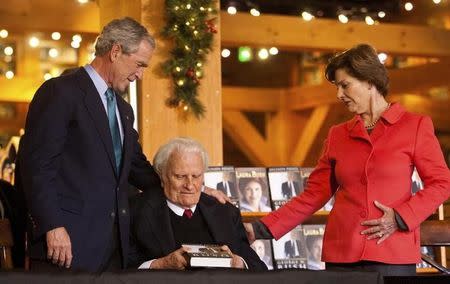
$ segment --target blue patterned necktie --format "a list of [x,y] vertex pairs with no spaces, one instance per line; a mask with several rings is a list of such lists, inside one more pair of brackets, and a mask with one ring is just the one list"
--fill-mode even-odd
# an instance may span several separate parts
[[105,94],[107,99],[107,112],[110,130],[111,133],[114,152],[116,165],[116,173],[119,175],[122,156],[122,144],[120,134],[119,127],[116,115],[116,99],[113,89],[108,88]]

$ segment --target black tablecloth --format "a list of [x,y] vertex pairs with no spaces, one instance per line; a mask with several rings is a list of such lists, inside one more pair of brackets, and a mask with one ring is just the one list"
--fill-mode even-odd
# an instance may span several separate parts
[[131,283],[136,284],[143,283],[174,284],[178,283],[187,284],[274,284],[315,284],[319,283],[346,284],[382,284],[384,279],[376,272],[339,272],[317,271],[305,271],[291,270],[262,272],[258,273],[254,272],[244,271],[213,269],[215,270],[181,271],[182,272],[169,271],[137,271],[117,273],[88,274],[82,273],[51,273],[11,272],[0,272],[0,283],[22,283],[41,284],[64,283],[89,284],[93,283],[118,284]]

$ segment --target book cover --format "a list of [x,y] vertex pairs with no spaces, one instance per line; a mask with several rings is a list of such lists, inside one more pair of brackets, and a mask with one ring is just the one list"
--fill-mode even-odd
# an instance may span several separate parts
[[236,168],[236,176],[239,192],[239,203],[241,212],[268,212],[272,211],[270,204],[270,199],[267,176],[266,172],[266,168],[260,167],[256,167],[252,168]]
[[[314,168],[304,167],[303,166],[300,170],[301,183],[302,183],[303,190],[305,189],[307,185],[308,179]],[[328,211],[328,212],[332,210],[334,203],[334,196],[318,211]]]
[[288,269],[292,268],[307,269],[307,255],[306,250],[305,239],[303,234],[302,225],[299,225],[290,232],[282,237],[278,241],[272,240],[274,253],[275,265],[276,269]]
[[231,267],[231,262],[232,256],[228,252],[221,250],[220,246],[216,245],[202,244],[182,244],[183,248],[187,248],[188,252],[186,253],[188,262],[191,267],[223,267],[227,268]]
[[235,170],[233,166],[218,166],[214,167],[209,167],[207,171],[205,172],[204,177],[204,185],[210,188],[216,189],[221,191],[229,197],[232,204],[239,208],[239,196],[237,187]]
[[303,225],[303,234],[305,238],[306,249],[307,259],[307,268],[311,270],[325,270],[325,263],[321,261],[322,249],[323,243],[323,239],[325,228],[325,224],[319,225]]
[[272,208],[275,210],[283,205],[293,197],[300,194],[303,190],[303,185],[300,176],[300,172],[298,167],[272,167],[268,169],[268,178],[270,187],[270,191],[272,202]]
[[273,264],[273,258],[272,245],[271,240],[256,239],[251,245],[251,248],[255,251],[258,256],[266,265],[269,270],[273,270],[274,269]]

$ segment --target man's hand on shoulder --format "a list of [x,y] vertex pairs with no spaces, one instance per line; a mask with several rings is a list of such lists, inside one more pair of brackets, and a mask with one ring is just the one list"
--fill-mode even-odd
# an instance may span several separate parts
[[224,204],[227,202],[231,202],[228,196],[225,195],[222,191],[213,189],[208,187],[204,186],[203,192],[206,194],[215,198],[221,203]]
[[164,257],[154,260],[151,264],[150,268],[153,269],[171,269],[184,270],[187,266],[187,262],[184,256],[186,249],[182,247],[181,248],[175,251]]
[[47,258],[52,261],[53,264],[56,264],[62,267],[70,268],[72,260],[72,253],[70,237],[65,228],[63,227],[59,227],[54,229],[47,232],[46,234],[47,248],[48,248],[47,253]]

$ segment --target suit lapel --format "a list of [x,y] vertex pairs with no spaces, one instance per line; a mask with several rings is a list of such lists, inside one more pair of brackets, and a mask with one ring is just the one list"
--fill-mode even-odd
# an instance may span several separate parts
[[93,123],[97,130],[100,138],[103,143],[109,158],[112,169],[115,174],[115,161],[113,149],[112,140],[109,127],[107,115],[104,108],[103,104],[100,98],[97,90],[95,86],[87,73],[84,68],[80,68],[77,72],[80,88],[85,92],[84,101],[85,105],[93,121]]
[[[170,220],[170,213],[165,198],[154,198],[147,202],[147,210],[149,210],[149,214],[145,214],[149,217],[152,231],[157,233],[155,234],[158,242],[159,242],[161,250],[162,250],[164,255],[170,254],[172,252],[176,249],[175,244],[174,234],[172,228]],[[152,218],[153,215],[156,218]],[[156,240],[150,240],[152,242]]]
[[206,198],[204,197],[204,193],[202,193],[198,204],[198,208],[200,209],[203,216],[207,224],[211,234],[215,242],[219,244],[225,244],[227,239],[232,239],[226,235],[229,233],[224,229],[224,225],[230,221],[228,220],[223,220],[223,214],[218,214],[217,210],[219,205],[215,204]]

